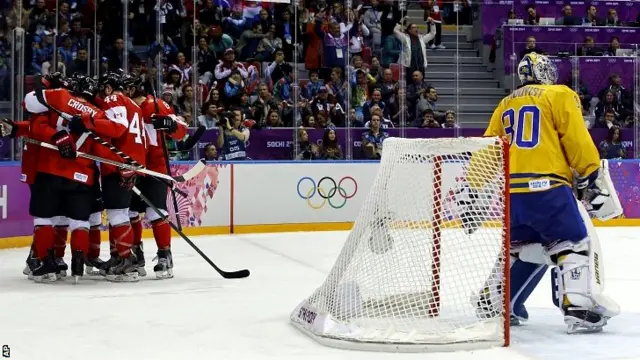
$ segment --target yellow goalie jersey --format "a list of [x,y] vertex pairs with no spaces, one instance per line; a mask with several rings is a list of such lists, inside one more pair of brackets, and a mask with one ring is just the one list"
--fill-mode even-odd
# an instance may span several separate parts
[[521,87],[501,101],[491,117],[490,123],[484,136],[506,136],[510,145],[509,155],[510,193],[526,193],[546,190],[564,185],[572,187],[573,167],[581,177],[589,175],[600,167],[599,154],[584,123],[579,97],[574,91],[563,85],[544,85],[534,84]]

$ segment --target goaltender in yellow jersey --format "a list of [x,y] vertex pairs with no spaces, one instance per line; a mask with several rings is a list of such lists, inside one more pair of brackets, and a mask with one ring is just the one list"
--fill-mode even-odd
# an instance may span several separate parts
[[[587,129],[583,119],[579,97],[573,90],[563,85],[550,85],[534,83],[524,85],[502,100],[494,112],[484,136],[506,136],[510,144],[510,163],[511,193],[543,191],[563,185],[572,186],[572,168],[576,170],[580,177],[587,177],[600,167],[599,154]],[[522,62],[539,62],[541,55],[529,54]],[[526,73],[530,69],[525,66],[522,70]]]

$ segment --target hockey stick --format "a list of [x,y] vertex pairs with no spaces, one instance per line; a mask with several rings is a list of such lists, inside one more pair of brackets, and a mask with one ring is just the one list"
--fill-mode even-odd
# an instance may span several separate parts
[[[57,114],[64,119],[71,121],[73,117],[72,115],[62,112],[48,104],[44,98],[41,76],[37,76],[35,82],[35,91],[34,91],[36,98],[40,104],[46,107]],[[141,164],[120,150],[110,143],[106,141],[96,134],[90,131],[87,132],[93,140],[106,147],[115,154],[121,157],[129,164],[137,167],[142,168]],[[166,186],[173,190],[172,184],[161,180],[158,176],[153,178],[162,182]],[[182,191],[178,191],[183,197],[187,197],[187,194]]]
[[[166,136],[164,131],[160,131],[160,141],[162,148],[165,161],[166,170],[169,175],[171,175],[171,170],[170,166],[168,149],[166,143]],[[176,219],[177,227],[181,232],[182,229],[181,220],[179,214],[179,209],[177,200],[174,189],[172,188],[170,189],[174,208],[174,215]],[[155,88],[151,82],[150,83],[151,89],[154,102],[155,111],[159,116],[159,108],[157,100],[156,92]]]
[[200,139],[206,131],[206,127],[202,125],[200,125],[197,129],[192,136],[189,137],[186,141],[182,141],[177,143],[177,150],[181,151],[185,151],[190,150],[198,143]]
[[234,279],[245,278],[250,275],[250,271],[246,269],[228,272],[221,269],[188,238],[177,225],[170,221],[167,214],[166,215],[150,202],[148,198],[146,198],[138,188],[134,186],[133,191],[164,220],[168,222],[172,229],[178,233],[199,255],[225,279]]
[[[171,176],[150,170],[143,167],[139,167],[129,164],[123,163],[89,154],[81,152],[77,152],[77,156],[114,166],[123,169],[135,171],[135,172],[166,180],[172,183],[182,183],[191,180],[206,168],[206,163],[201,160],[196,165],[180,176]],[[25,142],[37,145],[46,148],[58,151],[57,147],[48,143],[30,138],[24,138]],[[188,195],[184,193],[185,197]]]

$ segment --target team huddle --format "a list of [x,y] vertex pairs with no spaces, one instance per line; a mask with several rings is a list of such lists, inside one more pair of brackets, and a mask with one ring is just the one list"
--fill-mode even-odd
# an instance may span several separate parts
[[[23,150],[21,180],[29,185],[31,193],[29,211],[34,220],[33,242],[24,273],[36,282],[52,282],[66,275],[69,266],[63,260],[68,236],[70,232],[71,272],[76,281],[84,275],[100,275],[109,281],[122,282],[136,281],[146,274],[142,238],[141,213],[145,213],[146,220],[150,223],[158,249],[154,271],[159,278],[173,278],[171,247],[171,228],[167,220],[167,194],[171,185],[153,176],[145,176],[131,167],[115,166],[109,161],[133,165],[163,174],[169,174],[166,158],[165,135],[177,140],[184,139],[188,127],[173,111],[169,104],[147,93],[140,78],[135,75],[108,72],[97,81],[89,77],[78,75],[68,78],[56,73],[45,76],[36,90],[26,95],[23,105],[32,117],[24,121],[0,120],[0,136],[27,137]],[[106,210],[109,227],[110,258],[105,261],[100,258],[102,212]],[[85,154],[107,159],[101,163],[91,160]],[[143,196],[134,194],[134,186]]]

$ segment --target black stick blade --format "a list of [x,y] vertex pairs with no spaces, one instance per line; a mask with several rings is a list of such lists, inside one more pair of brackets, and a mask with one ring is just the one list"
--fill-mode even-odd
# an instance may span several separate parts
[[247,268],[243,270],[236,271],[230,272],[221,272],[221,275],[226,279],[235,279],[246,278],[250,276],[250,272]]

